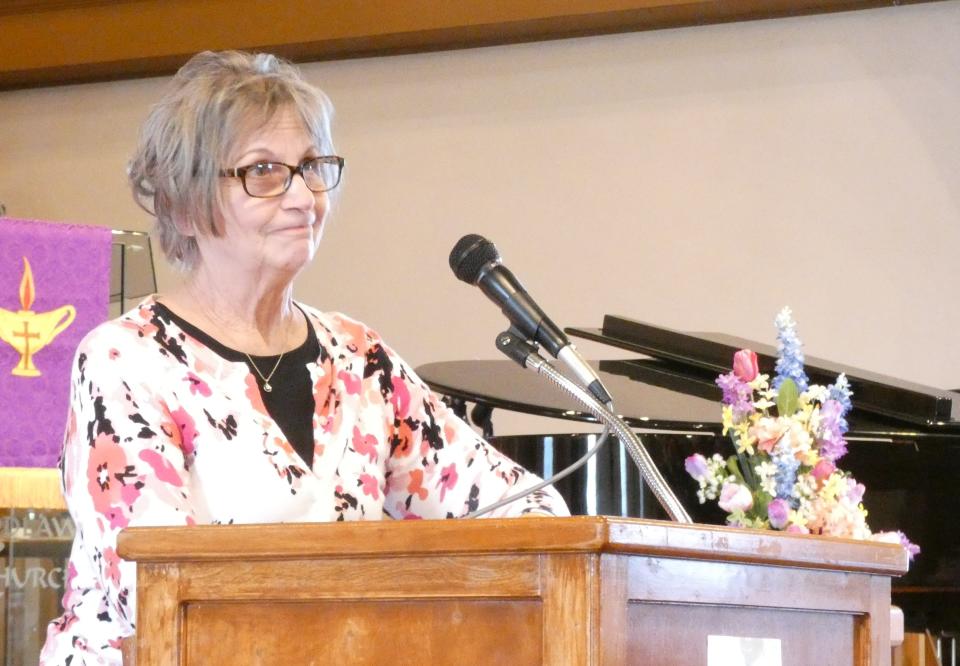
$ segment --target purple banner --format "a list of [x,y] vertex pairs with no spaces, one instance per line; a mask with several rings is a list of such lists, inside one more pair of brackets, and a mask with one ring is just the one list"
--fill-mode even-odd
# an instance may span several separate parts
[[107,228],[7,218],[0,218],[0,422],[4,427],[0,439],[0,467],[55,467],[58,461],[67,415],[71,366],[76,347],[87,332],[106,319],[108,313],[111,251],[111,231]]

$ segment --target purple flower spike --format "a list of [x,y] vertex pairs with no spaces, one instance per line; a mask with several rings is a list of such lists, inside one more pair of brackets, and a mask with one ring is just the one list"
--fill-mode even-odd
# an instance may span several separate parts
[[847,443],[843,436],[846,431],[847,423],[843,417],[844,409],[843,405],[839,400],[829,399],[820,406],[820,431],[817,436],[821,455],[833,463],[847,453]]
[[716,384],[722,389],[723,393],[722,403],[732,407],[735,422],[739,421],[754,411],[753,402],[753,392],[749,385],[731,372],[719,376],[716,380]]

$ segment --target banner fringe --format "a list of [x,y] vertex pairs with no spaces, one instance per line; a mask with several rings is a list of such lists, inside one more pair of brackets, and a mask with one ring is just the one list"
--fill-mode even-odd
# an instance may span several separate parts
[[49,510],[67,510],[61,489],[59,468],[2,467],[0,471],[0,507],[7,508]]

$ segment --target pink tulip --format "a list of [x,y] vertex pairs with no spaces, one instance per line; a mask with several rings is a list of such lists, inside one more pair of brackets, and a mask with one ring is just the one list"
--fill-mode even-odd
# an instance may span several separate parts
[[821,484],[827,480],[830,476],[836,470],[836,466],[829,460],[822,457],[816,464],[811,472],[812,476]]
[[745,382],[749,382],[756,378],[759,373],[757,354],[751,350],[747,349],[743,349],[734,354],[733,371],[737,378]]
[[718,501],[720,508],[729,513],[737,510],[748,511],[753,505],[753,499],[749,490],[740,484],[727,482],[723,486],[720,497]]

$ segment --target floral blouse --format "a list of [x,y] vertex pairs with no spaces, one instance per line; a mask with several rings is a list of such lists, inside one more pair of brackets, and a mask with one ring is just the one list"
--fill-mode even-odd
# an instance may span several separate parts
[[[135,563],[121,560],[115,551],[118,532],[128,526],[296,522],[460,517],[540,480],[484,442],[469,426],[453,414],[372,330],[344,316],[302,307],[320,342],[320,356],[308,365],[314,393],[314,462],[309,469],[264,408],[258,384],[245,364],[225,360],[160,313],[150,297],[125,316],[97,327],[79,345],[73,370],[71,403],[61,464],[64,494],[77,529],[68,569],[62,616],[50,623],[40,663],[47,666],[120,665],[120,640],[135,631]],[[535,512],[567,516],[567,507],[551,486],[493,512],[500,517]]]

